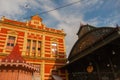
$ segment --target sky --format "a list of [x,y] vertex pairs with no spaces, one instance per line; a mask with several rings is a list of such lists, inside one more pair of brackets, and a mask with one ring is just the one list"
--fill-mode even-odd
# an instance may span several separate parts
[[[67,56],[68,56],[71,50],[71,49],[78,38],[78,37],[76,34],[78,31],[80,27],[80,24],[87,24],[99,27],[116,27],[116,24],[120,25],[120,0],[0,0],[0,17],[4,16],[6,17],[14,20],[25,21],[29,20],[31,16],[38,14],[43,20],[43,23],[48,27],[58,29],[63,29],[66,34],[67,34],[65,38],[66,50],[66,52]],[[63,8],[60,8],[58,7],[62,7]],[[73,4],[71,5],[68,4]],[[65,5],[70,5],[68,6]],[[58,9],[55,8],[59,8],[59,9]],[[64,5],[65,7],[63,7]]]

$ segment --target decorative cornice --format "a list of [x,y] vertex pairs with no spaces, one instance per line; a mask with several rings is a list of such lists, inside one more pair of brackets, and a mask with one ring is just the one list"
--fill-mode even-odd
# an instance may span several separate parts
[[68,59],[64,58],[60,59],[62,58],[49,58],[43,57],[39,57],[27,56],[23,56],[24,59],[28,59],[37,60],[51,60],[51,61],[55,60],[62,61],[66,61]]
[[20,28],[24,28],[38,31],[50,33],[61,35],[66,36],[66,35],[63,30],[58,30],[54,29],[54,32],[52,28],[47,28],[50,30],[48,30],[45,28],[41,29],[37,28],[33,28],[29,26],[18,25],[7,22],[1,21],[0,19],[0,23],[6,24],[14,26],[18,26],[15,28],[19,27]]
[[[51,58],[39,57],[27,56],[21,56],[25,59],[29,59],[36,60],[55,60],[64,61],[68,60],[65,58],[61,58],[63,59],[59,58],[55,59],[57,58]],[[0,56],[4,57],[8,55],[9,54],[4,53],[0,53]]]

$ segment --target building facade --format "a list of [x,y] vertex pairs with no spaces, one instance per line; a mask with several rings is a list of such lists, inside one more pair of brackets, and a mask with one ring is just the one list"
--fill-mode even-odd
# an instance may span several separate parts
[[[63,30],[58,30],[51,28],[46,27],[42,22],[42,18],[39,17],[39,15],[33,15],[30,20],[25,22],[23,22],[7,19],[6,17],[2,17],[0,21],[0,59],[4,58],[5,57],[10,54],[11,51],[16,44],[18,44],[20,48],[21,54],[22,52],[22,56],[26,61],[27,63],[31,63],[33,64],[40,69],[39,73],[40,77],[39,80],[52,80],[52,74],[57,74],[63,78],[64,80],[67,78],[66,74],[67,72],[63,70],[57,70],[66,63],[66,58],[65,43],[64,38],[65,40],[65,35],[66,35]],[[36,80],[38,80],[37,78]]]
[[88,25],[81,25],[79,30],[78,31],[77,36],[78,34],[78,39],[74,45],[69,55],[68,59],[69,63],[62,67],[61,69],[65,69],[69,71],[68,72],[69,80],[120,80],[120,45],[120,27],[96,27],[86,24]]

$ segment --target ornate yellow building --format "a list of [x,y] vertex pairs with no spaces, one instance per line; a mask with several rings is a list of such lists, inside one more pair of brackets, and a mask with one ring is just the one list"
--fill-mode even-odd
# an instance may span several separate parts
[[40,72],[35,74],[41,76],[35,80],[53,80],[52,74],[53,75],[57,75],[61,76],[63,80],[66,80],[67,78],[67,73],[68,72],[59,70],[59,68],[65,64],[66,62],[66,58],[65,43],[64,38],[65,40],[65,35],[66,35],[63,30],[58,30],[46,27],[42,22],[42,18],[39,17],[39,15],[36,15],[31,17],[31,20],[30,20],[26,22],[22,22],[8,19],[4,17],[1,18],[0,23],[0,59],[4,58],[5,57],[9,54],[17,42],[18,46],[19,45],[21,53],[22,53],[22,57],[26,60],[27,63],[31,63],[33,64],[40,69]]

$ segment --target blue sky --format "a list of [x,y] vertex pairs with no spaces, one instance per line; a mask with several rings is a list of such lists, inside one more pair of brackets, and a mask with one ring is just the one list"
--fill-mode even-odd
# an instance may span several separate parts
[[[39,14],[43,19],[43,23],[46,24],[47,27],[51,27],[57,29],[64,29],[65,33],[67,34],[66,39],[66,43],[67,55],[68,55],[73,45],[77,39],[76,33],[80,27],[80,23],[85,24],[89,24],[91,25],[100,27],[104,26],[108,26],[115,27],[117,23],[118,24],[120,25],[120,0],[0,0],[0,17],[5,16],[8,18],[16,20],[25,21],[29,20],[32,15]],[[56,10],[46,13],[41,14],[42,12],[52,10],[59,7],[67,5],[74,2],[78,2],[76,4],[69,6]]]

